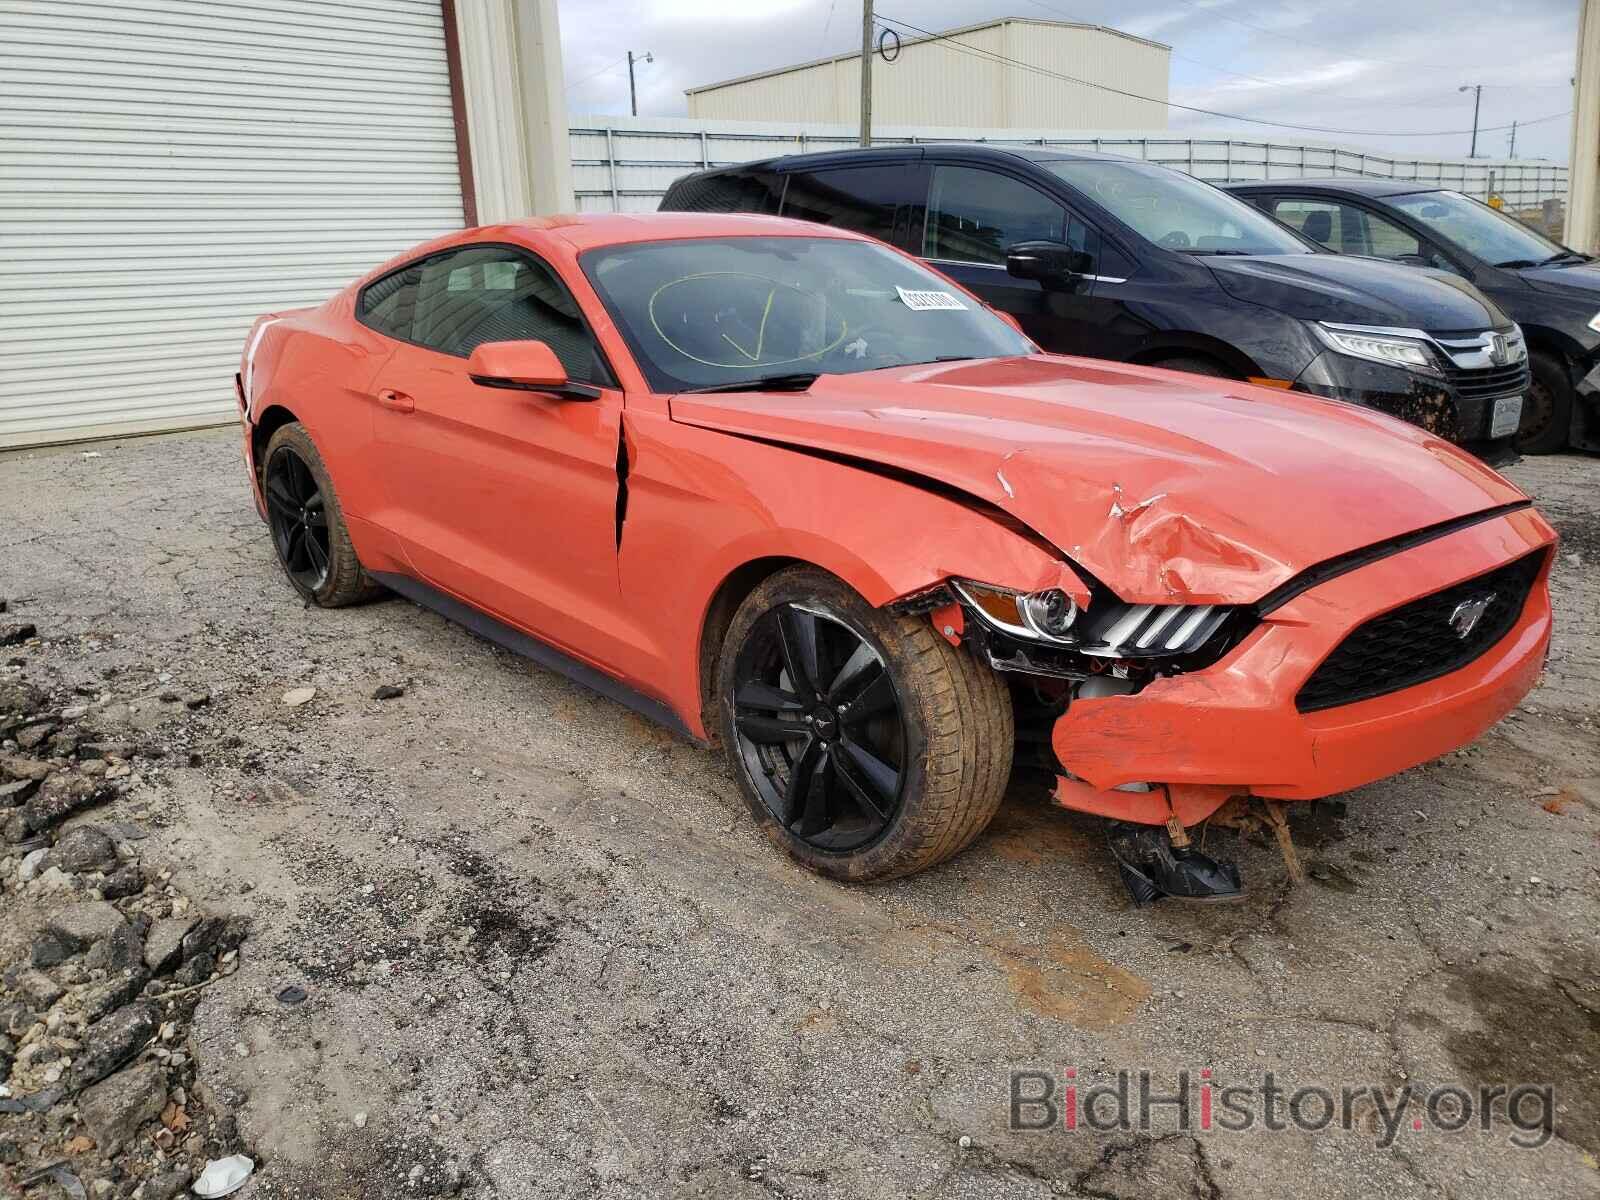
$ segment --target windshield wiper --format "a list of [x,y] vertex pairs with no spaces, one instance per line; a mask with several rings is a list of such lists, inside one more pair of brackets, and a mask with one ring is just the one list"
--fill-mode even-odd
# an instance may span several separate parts
[[1539,261],[1528,259],[1514,259],[1491,264],[1497,268],[1514,269],[1532,267],[1542,265]]
[[1560,252],[1545,259],[1538,265],[1547,265],[1565,261],[1580,262],[1587,262],[1591,261],[1590,257],[1584,254],[1565,249]]
[[820,376],[816,373],[789,373],[741,381],[687,389],[685,394],[755,391],[806,391]]
[[1194,255],[1217,256],[1252,256],[1257,252],[1248,250],[1228,248],[1189,247],[1181,249],[1182,253]]

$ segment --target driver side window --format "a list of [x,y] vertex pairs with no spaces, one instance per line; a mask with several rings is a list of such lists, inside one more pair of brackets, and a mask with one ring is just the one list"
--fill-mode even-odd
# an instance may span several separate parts
[[1092,252],[1090,233],[1086,224],[1071,215],[1061,204],[1029,184],[987,169],[941,165],[934,168],[928,209],[923,256],[929,259],[1005,266],[1007,247],[1027,240],[1051,240]]
[[575,299],[549,266],[522,252],[506,246],[473,246],[433,258],[420,265],[410,340],[429,349],[464,358],[481,342],[539,340],[550,346],[572,380],[604,386],[615,385]]

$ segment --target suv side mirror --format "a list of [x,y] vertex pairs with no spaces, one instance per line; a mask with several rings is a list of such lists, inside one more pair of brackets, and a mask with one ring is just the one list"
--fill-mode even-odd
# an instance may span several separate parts
[[523,340],[481,343],[471,351],[467,366],[469,377],[480,386],[546,393],[568,399],[593,400],[600,395],[599,389],[583,384],[570,382],[566,370],[552,349],[543,341]]
[[1065,243],[1045,240],[1037,240],[1012,244],[1007,250],[1006,267],[1008,274],[1018,278],[1034,280],[1047,287],[1064,285],[1075,276],[1085,276],[1093,273],[1094,265],[1092,256],[1088,252],[1075,249]]

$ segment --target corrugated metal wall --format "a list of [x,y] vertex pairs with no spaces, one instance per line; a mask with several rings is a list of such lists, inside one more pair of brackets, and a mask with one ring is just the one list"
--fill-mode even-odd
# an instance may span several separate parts
[[[957,124],[998,128],[1047,124],[1058,128],[1161,129],[1165,126],[1170,52],[1162,45],[1097,27],[1045,21],[1007,20],[931,39],[906,39],[895,61],[874,60],[874,118],[880,123]],[[846,56],[687,94],[690,118],[850,123],[859,121],[859,55]],[[1152,103],[1056,77],[1069,76],[1154,98]]]
[[263,310],[317,303],[376,263],[418,241],[462,225],[462,206],[439,0],[138,0],[138,4],[81,0],[0,0],[0,446],[224,421],[235,411],[231,380],[249,323]]
[[[971,141],[1097,151],[1153,161],[1214,182],[1338,175],[1415,179],[1486,198],[1492,188],[1512,208],[1523,208],[1566,195],[1567,167],[1546,162],[1496,159],[1394,158],[1326,143],[1294,143],[1115,132],[1102,133],[884,125],[875,126],[876,144]],[[712,121],[677,118],[574,117],[571,140],[575,196],[580,211],[653,211],[673,179],[704,166],[728,165],[779,155],[854,146],[857,134],[846,125]]]
[[[1164,130],[1166,126],[1170,52],[1139,40],[1102,30],[1088,37],[1066,26],[1025,22],[1007,22],[1004,54],[1011,59],[1038,68],[1037,72],[1007,67],[999,80],[1005,96],[1003,116],[994,123],[1008,128],[1045,126],[1061,130]],[[1094,87],[1063,82],[1052,75],[1057,74],[1101,82],[1153,100],[1138,100]],[[980,123],[958,112],[937,122],[909,114],[893,119],[907,123]]]

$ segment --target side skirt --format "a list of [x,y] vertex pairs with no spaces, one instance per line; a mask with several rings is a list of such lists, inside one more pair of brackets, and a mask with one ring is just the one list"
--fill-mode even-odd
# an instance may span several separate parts
[[412,577],[395,573],[373,572],[373,578],[398,594],[460,625],[481,637],[540,665],[555,671],[701,747],[708,745],[694,736],[669,707],[550,645],[485,613],[446,593]]

